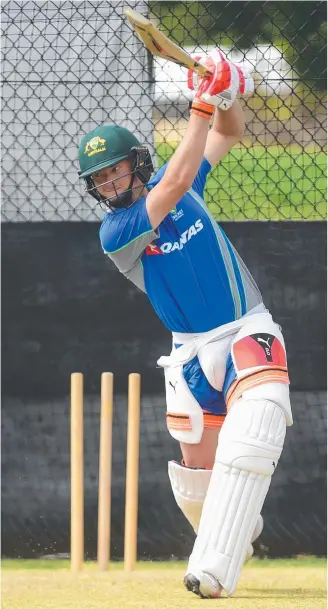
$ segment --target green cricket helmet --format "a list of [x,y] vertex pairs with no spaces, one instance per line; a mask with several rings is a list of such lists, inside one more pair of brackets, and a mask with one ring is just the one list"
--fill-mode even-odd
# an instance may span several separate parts
[[[80,166],[79,177],[85,179],[86,185],[86,190],[99,202],[104,202],[109,209],[116,208],[126,207],[132,204],[133,184],[136,175],[144,184],[148,182],[153,171],[153,167],[149,151],[147,147],[141,145],[137,138],[128,130],[117,125],[103,125],[95,129],[83,137],[79,147],[79,162]],[[132,160],[131,171],[131,178],[129,186],[125,192],[108,199],[100,195],[93,181],[92,174],[114,165],[125,159]],[[115,179],[111,181],[115,183]]]

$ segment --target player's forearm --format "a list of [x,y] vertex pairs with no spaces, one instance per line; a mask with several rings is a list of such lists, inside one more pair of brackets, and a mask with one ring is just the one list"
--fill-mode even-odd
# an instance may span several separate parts
[[224,111],[216,109],[212,126],[212,130],[222,135],[227,136],[235,136],[238,141],[244,133],[245,125],[244,113],[238,101],[235,101],[229,110]]
[[199,116],[192,113],[189,120],[186,132],[176,151],[169,162],[163,177],[148,194],[146,198],[146,208],[151,226],[156,230],[160,223],[190,188],[195,178],[200,167],[204,152],[208,134],[208,127],[209,123],[208,119]]
[[209,121],[192,113],[189,120],[186,132],[176,151],[169,162],[165,175],[165,180],[171,183],[178,183],[185,184],[187,190],[190,187],[199,169],[204,153],[208,132]]

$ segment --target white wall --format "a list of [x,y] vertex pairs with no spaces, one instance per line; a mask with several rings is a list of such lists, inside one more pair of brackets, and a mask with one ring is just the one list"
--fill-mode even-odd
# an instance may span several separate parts
[[[22,1],[2,4],[2,54],[2,217],[2,221],[93,220],[104,215],[95,200],[84,192],[84,183],[78,180],[78,145],[83,135],[100,124],[114,122],[129,128],[153,149],[152,107],[153,85],[147,73],[148,57],[146,49],[133,33],[123,13],[125,2],[46,2]],[[136,0],[135,5],[139,12],[147,12],[147,1]],[[134,5],[134,0],[129,0],[130,7]]]

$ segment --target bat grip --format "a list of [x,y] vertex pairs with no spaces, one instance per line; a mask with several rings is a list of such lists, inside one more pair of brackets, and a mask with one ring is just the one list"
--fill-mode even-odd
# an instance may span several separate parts
[[197,59],[194,59],[194,65],[191,69],[196,72],[200,74],[201,77],[210,77],[212,74],[212,72],[202,63]]

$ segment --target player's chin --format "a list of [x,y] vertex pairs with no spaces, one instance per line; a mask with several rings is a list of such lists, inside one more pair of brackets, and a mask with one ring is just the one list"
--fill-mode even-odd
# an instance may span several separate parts
[[102,196],[110,202],[110,201],[115,199],[120,195],[122,191],[118,191],[115,193],[113,193],[113,191],[104,191],[100,193],[101,195]]

